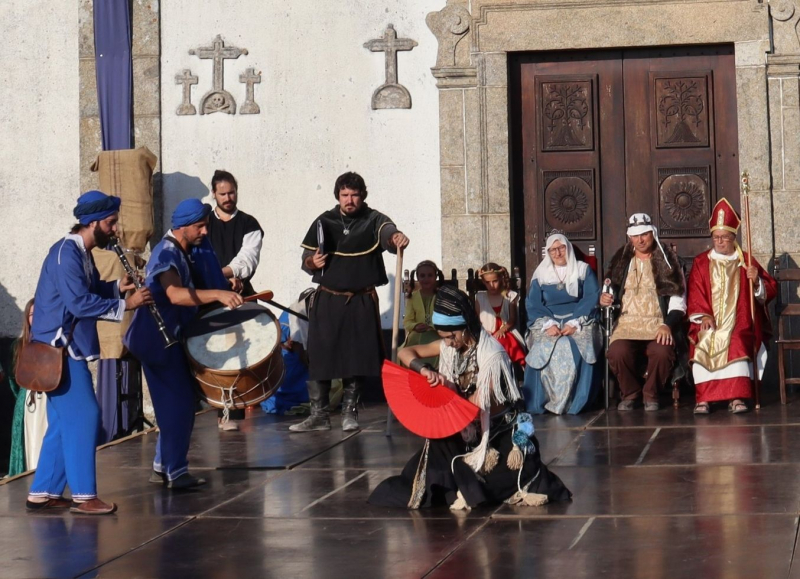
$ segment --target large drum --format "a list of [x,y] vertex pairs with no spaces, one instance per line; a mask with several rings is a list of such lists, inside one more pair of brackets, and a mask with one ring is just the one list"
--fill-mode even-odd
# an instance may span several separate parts
[[266,307],[253,303],[246,303],[235,310],[219,307],[203,313],[185,328],[184,339],[190,365],[204,396],[210,405],[219,408],[239,409],[257,404],[271,396],[279,387],[284,375],[284,365],[281,350],[279,322]]

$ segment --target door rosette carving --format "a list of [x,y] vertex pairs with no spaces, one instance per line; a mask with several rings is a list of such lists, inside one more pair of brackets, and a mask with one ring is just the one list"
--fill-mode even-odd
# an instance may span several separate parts
[[545,172],[544,211],[548,230],[554,228],[564,230],[571,238],[580,239],[592,237],[594,230],[594,197],[592,171],[575,171],[571,172]]
[[659,169],[660,180],[659,195],[660,201],[661,231],[662,235],[702,235],[707,233],[710,190],[708,180],[708,168]]

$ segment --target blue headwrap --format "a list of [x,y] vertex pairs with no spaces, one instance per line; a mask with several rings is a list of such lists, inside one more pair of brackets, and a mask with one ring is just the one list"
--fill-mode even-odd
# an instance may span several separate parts
[[73,215],[77,218],[82,225],[88,225],[93,221],[100,221],[118,212],[121,204],[121,198],[110,196],[96,190],[91,190],[81,195],[78,199],[76,207],[73,211]]
[[465,326],[468,324],[462,315],[448,315],[437,312],[433,312],[432,321],[434,327],[454,327]]
[[212,209],[211,205],[202,203],[199,199],[192,198],[180,202],[174,211],[171,218],[171,225],[173,229],[179,228],[199,222],[209,215]]

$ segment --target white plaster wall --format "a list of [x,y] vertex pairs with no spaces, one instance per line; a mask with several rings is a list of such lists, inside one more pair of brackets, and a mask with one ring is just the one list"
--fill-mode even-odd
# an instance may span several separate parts
[[33,295],[42,261],[52,243],[65,234],[73,221],[72,210],[79,193],[79,114],[78,39],[78,1],[4,0],[0,3],[0,66],[2,70],[0,120],[0,233],[4,248],[0,255],[0,335],[14,336],[20,331],[21,312],[25,304]]
[[[201,10],[193,0],[162,0],[162,154],[166,221],[180,199],[206,194],[215,168],[230,170],[238,179],[241,209],[256,216],[266,233],[261,262],[253,284],[258,289],[273,289],[278,301],[289,304],[311,281],[300,269],[300,243],[315,216],[336,204],[332,191],[336,177],[349,169],[361,173],[368,185],[369,205],[391,216],[412,241],[403,263],[409,268],[423,259],[441,260],[438,121],[438,94],[430,69],[436,61],[437,42],[425,24],[426,13],[442,8],[442,0],[359,0],[343,2],[260,0],[204,4]],[[212,87],[212,63],[187,54],[190,49],[209,45],[218,33],[228,43],[248,49],[249,54],[225,62],[225,86],[241,107],[246,91],[238,76],[249,66],[261,72],[263,82],[256,86],[255,99],[262,109],[259,115],[230,115],[178,116],[174,113],[181,100],[181,87],[175,84],[174,76],[189,67],[200,81],[193,89],[193,102],[198,108],[201,96]],[[398,53],[399,81],[412,93],[413,109],[373,111],[370,107],[372,91],[384,82],[384,54],[367,51],[362,44],[381,35],[391,22],[401,38],[415,39],[419,45],[412,51]],[[390,326],[391,283],[380,291],[385,328]],[[385,262],[391,279],[394,275],[395,258],[387,255]]]

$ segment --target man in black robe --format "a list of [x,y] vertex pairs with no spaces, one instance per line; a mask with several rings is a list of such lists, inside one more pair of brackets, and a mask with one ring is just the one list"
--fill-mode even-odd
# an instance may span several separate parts
[[[250,281],[254,274],[259,263],[263,237],[263,231],[255,217],[237,209],[238,195],[238,183],[232,174],[223,170],[216,170],[211,182],[211,186],[216,205],[209,219],[208,228],[208,236],[217,258],[223,267],[223,274],[231,282],[232,288],[246,296],[256,294]],[[229,413],[229,420],[224,420],[224,412],[219,410],[219,428],[224,431],[235,431],[240,429],[235,421],[245,419],[245,409],[231,409]]]
[[342,427],[344,431],[358,430],[357,405],[365,376],[379,376],[384,355],[377,293],[374,288],[388,283],[382,255],[384,249],[393,253],[409,244],[409,240],[388,217],[366,205],[367,190],[363,177],[349,171],[336,180],[334,192],[338,205],[318,217],[311,226],[303,242],[302,269],[313,276],[313,281],[319,285],[310,305],[308,340],[310,417],[289,429],[295,432],[330,430],[329,399],[332,379],[341,378],[344,384]]
[[[263,241],[263,231],[258,222],[254,217],[238,209],[238,186],[233,174],[223,170],[216,170],[212,179],[211,186],[216,205],[208,224],[208,236],[219,262],[223,265],[223,272],[226,278],[241,281],[243,296],[256,294],[250,282],[260,261],[260,253]],[[234,282],[234,288],[238,288],[238,283]]]

